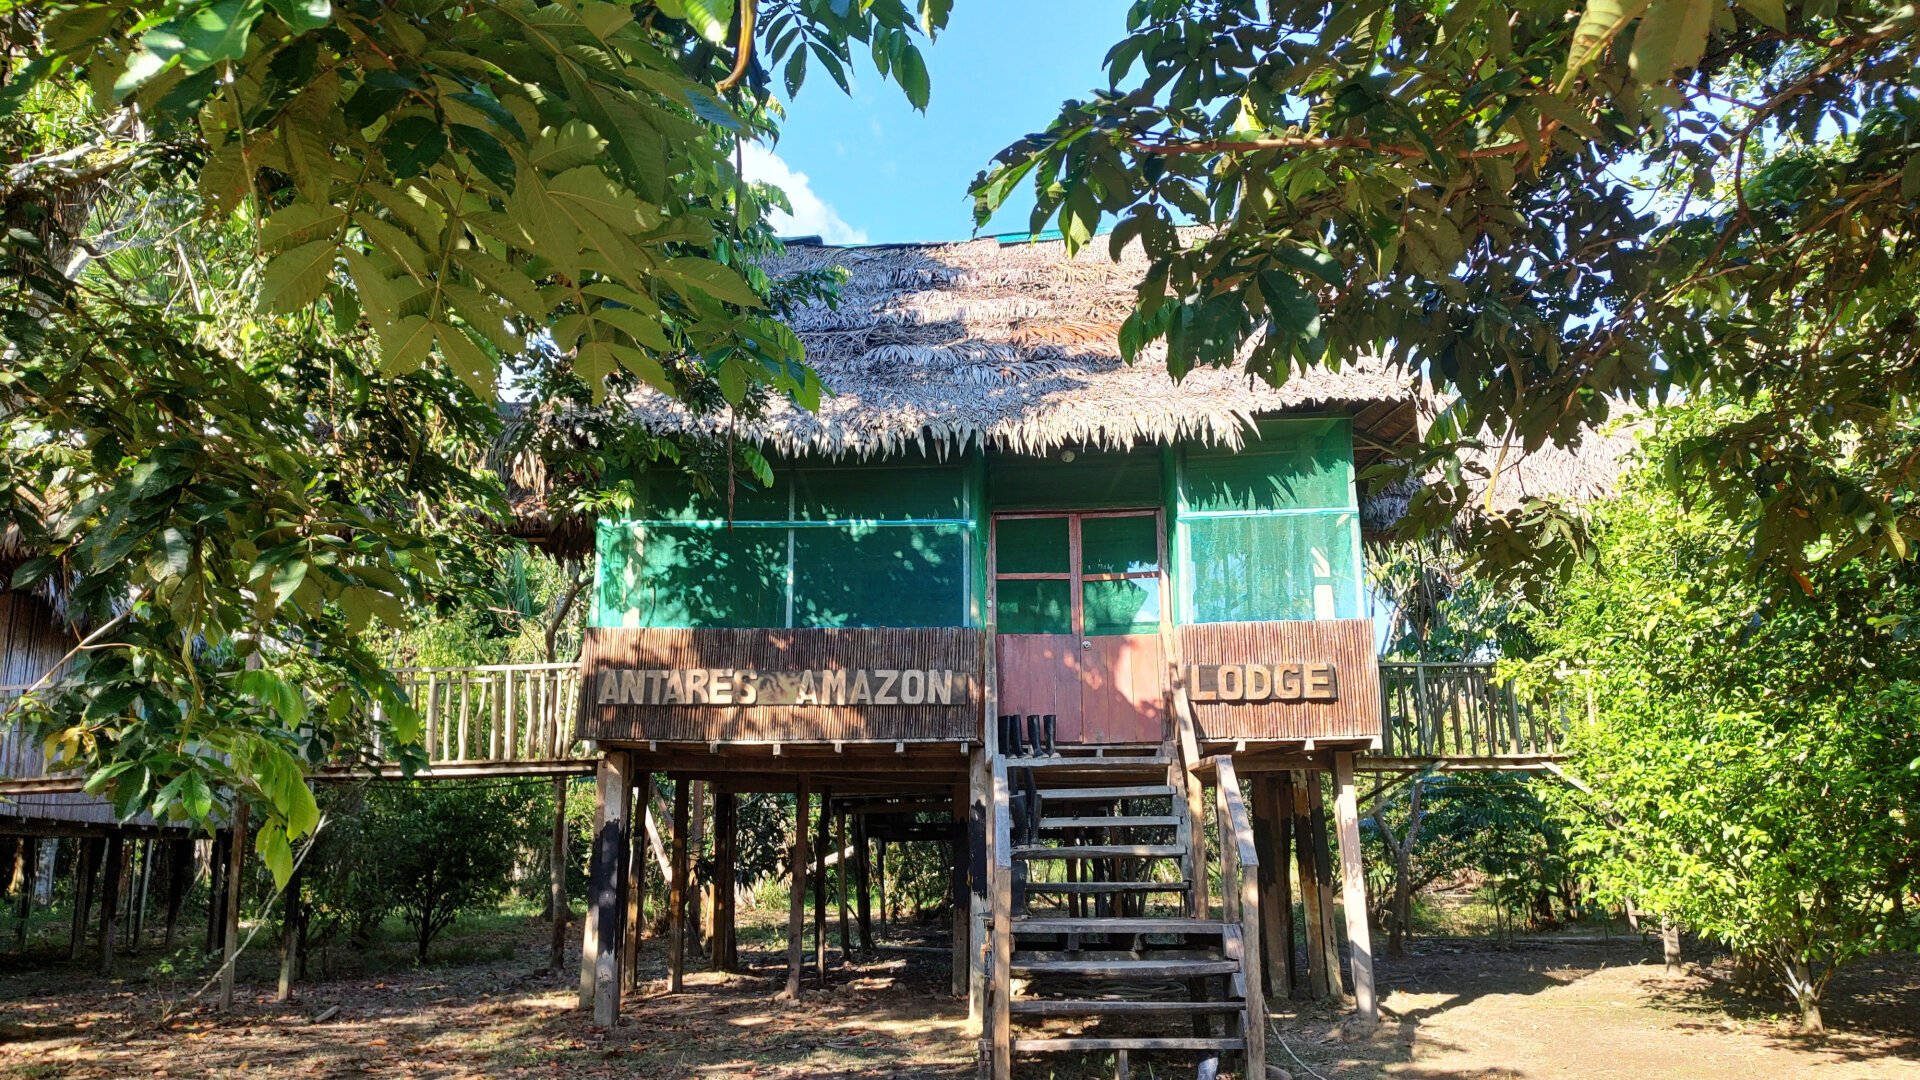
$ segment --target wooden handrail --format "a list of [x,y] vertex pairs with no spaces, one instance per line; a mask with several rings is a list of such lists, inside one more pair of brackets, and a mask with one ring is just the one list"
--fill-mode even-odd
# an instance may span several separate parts
[[1234,985],[1245,1003],[1246,1019],[1243,1035],[1247,1060],[1246,1076],[1265,1077],[1265,1019],[1260,942],[1259,860],[1250,819],[1230,755],[1220,755],[1210,758],[1216,789],[1216,816],[1221,846],[1222,916],[1231,927],[1227,936],[1230,957],[1240,961],[1241,969],[1234,977]]
[[1226,830],[1231,826],[1239,868],[1244,872],[1258,869],[1259,863],[1250,816],[1239,788],[1235,767],[1229,755],[1217,755],[1209,760],[1214,769],[1222,806],[1227,812],[1218,822],[1222,833],[1223,849],[1226,841]]

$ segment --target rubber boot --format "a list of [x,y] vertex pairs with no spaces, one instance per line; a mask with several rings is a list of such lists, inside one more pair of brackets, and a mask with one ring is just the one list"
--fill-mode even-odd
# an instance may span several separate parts
[[1041,716],[1037,714],[1027,714],[1026,719],[1026,743],[1031,753],[1038,755],[1042,752],[1042,731]]
[[1043,714],[1043,729],[1045,752],[1047,756],[1057,756],[1056,741],[1057,714]]
[[1009,756],[1019,757],[1025,755],[1025,749],[1022,742],[1020,718],[1018,714],[1007,716],[1009,738],[1006,742],[1004,752]]

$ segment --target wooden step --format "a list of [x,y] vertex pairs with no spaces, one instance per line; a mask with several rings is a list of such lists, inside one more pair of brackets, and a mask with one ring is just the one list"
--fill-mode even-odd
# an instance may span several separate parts
[[1039,823],[1040,829],[1151,827],[1161,826],[1176,827],[1182,819],[1174,816],[1136,815],[1116,815],[1105,817],[1043,817]]
[[1208,1015],[1241,1011],[1245,1007],[1242,1001],[1197,1001],[1106,999],[1070,999],[1024,998],[1009,1001],[1009,1012],[1014,1015],[1045,1017],[1063,1017],[1119,1015]]
[[1175,858],[1184,854],[1184,848],[1179,845],[1123,845],[1054,846],[1038,845],[1014,847],[1012,854],[1015,858],[1032,860],[1098,858]]
[[1238,1038],[1166,1037],[1077,1037],[1073,1038],[1017,1038],[1012,1040],[1012,1051],[1018,1053],[1069,1052],[1108,1050],[1155,1051],[1244,1051],[1246,1042]]
[[1060,960],[1024,959],[1016,957],[1011,962],[1011,972],[1021,975],[1055,975],[1152,980],[1234,974],[1242,970],[1239,960],[1194,959],[1076,959]]
[[1030,916],[1011,920],[1015,933],[1087,934],[1198,934],[1221,935],[1226,927],[1222,922],[1204,919],[1133,917],[1062,917]]
[[1079,768],[1091,770],[1123,770],[1127,768],[1145,766],[1164,767],[1170,763],[1166,755],[1154,755],[1098,757],[1057,755],[1053,756],[1006,756],[1005,760],[1009,768]]
[[1115,881],[1084,881],[1080,882],[1029,882],[1022,886],[1028,893],[1047,893],[1087,895],[1125,893],[1164,893],[1187,892],[1188,884],[1183,881],[1167,882]]
[[1157,785],[1039,789],[1039,795],[1044,800],[1067,801],[1084,801],[1155,797],[1170,797],[1175,792],[1170,785]]

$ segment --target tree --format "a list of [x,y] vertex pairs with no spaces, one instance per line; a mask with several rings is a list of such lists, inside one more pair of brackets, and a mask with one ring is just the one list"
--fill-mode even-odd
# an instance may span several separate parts
[[[1911,562],[1863,558],[1809,572],[1805,589],[1781,594],[1753,581],[1727,552],[1741,550],[1744,538],[1708,489],[1683,503],[1647,468],[1598,513],[1598,567],[1576,573],[1537,624],[1548,649],[1536,663],[1536,678],[1561,665],[1581,665],[1592,714],[1569,727],[1570,770],[1584,786],[1553,790],[1576,863],[1604,899],[1661,915],[1771,965],[1810,1031],[1822,1030],[1821,995],[1840,965],[1865,953],[1920,944],[1920,920],[1911,903],[1920,882],[1920,826],[1911,809],[1920,798],[1920,654],[1913,637],[1920,578]],[[1741,419],[1746,409],[1701,403],[1673,418],[1661,440],[1683,440]]]
[[[1141,242],[1152,263],[1118,341],[1127,358],[1162,343],[1175,376],[1198,364],[1235,365],[1276,384],[1293,370],[1381,353],[1408,361],[1454,399],[1407,471],[1433,477],[1407,522],[1432,527],[1457,521],[1475,491],[1459,453],[1476,445],[1515,453],[1572,442],[1627,403],[1713,389],[1754,405],[1736,420],[1666,447],[1676,482],[1719,484],[1730,511],[1753,525],[1753,557],[1799,574],[1810,562],[1886,553],[1903,559],[1920,528],[1911,497],[1916,458],[1903,423],[1916,401],[1916,259],[1920,252],[1920,12],[1895,0],[1609,0],[1431,4],[1389,0],[1137,0],[1108,59],[1109,85],[1003,151],[974,186],[982,223],[1024,182],[1038,193],[1032,228],[1056,222],[1071,249],[1111,222],[1111,247]],[[1582,556],[1577,519],[1531,499],[1507,514],[1475,514],[1466,548],[1493,566],[1565,568]],[[1833,445],[1859,444],[1873,468],[1834,469]]]
[[353,873],[369,883],[357,894],[378,896],[413,929],[417,960],[425,964],[431,942],[459,916],[503,899],[510,887],[512,868],[523,847],[520,841],[544,806],[547,785],[539,780],[480,785],[421,782],[369,786],[361,812],[359,864]]
[[0,16],[0,148],[11,165],[0,185],[0,515],[38,555],[6,570],[10,587],[70,589],[88,645],[22,706],[64,762],[125,811],[206,822],[245,798],[261,807],[256,847],[282,882],[319,814],[303,770],[368,752],[376,737],[410,769],[421,761],[419,722],[366,638],[369,625],[402,626],[405,610],[487,576],[479,558],[506,504],[483,454],[493,441],[498,367],[545,368],[593,401],[644,382],[700,407],[750,407],[770,393],[814,403],[821,389],[777,314],[782,290],[752,264],[776,245],[764,217],[782,196],[741,179],[733,161],[741,139],[777,134],[774,70],[790,98],[816,65],[842,85],[856,43],[922,107],[929,87],[916,40],[945,24],[945,2],[812,0],[614,5],[596,0],[379,3],[372,0],[116,0],[17,6]]

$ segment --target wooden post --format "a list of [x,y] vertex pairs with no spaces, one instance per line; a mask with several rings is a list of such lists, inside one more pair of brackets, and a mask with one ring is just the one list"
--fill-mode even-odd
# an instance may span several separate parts
[[145,921],[150,887],[154,842],[152,838],[134,841],[132,849],[138,857],[138,871],[130,883],[129,895],[130,903],[130,925],[129,942],[132,952],[137,953],[143,942],[146,929]]
[[1321,921],[1321,944],[1325,954],[1324,970],[1327,974],[1328,997],[1339,999],[1345,997],[1342,975],[1335,901],[1332,880],[1332,855],[1321,775],[1316,769],[1307,773],[1309,811],[1308,826],[1315,863],[1315,879],[1314,888],[1318,895],[1318,909]]
[[249,842],[249,802],[236,793],[232,815],[226,875],[226,897],[223,914],[221,990],[219,1008],[224,1011],[232,1009],[239,947],[239,916],[244,878],[245,855]]
[[[598,939],[599,925],[592,908],[596,870],[594,861],[598,853],[598,837],[602,834],[608,812],[606,792],[596,776],[594,791],[594,809],[592,830],[589,836],[589,853],[588,900],[587,911],[582,920],[579,983],[579,1009],[592,1010],[596,999],[597,971],[597,957],[602,946],[613,947],[613,943],[603,943]],[[604,754],[599,768],[605,768]]]
[[704,850],[708,823],[707,798],[709,785],[704,781],[692,781],[690,800],[689,860],[691,889],[690,900],[692,907],[689,917],[692,932],[691,941],[697,953],[704,945],[710,924],[707,918],[708,890],[709,883],[698,880],[697,869]]
[[815,966],[820,985],[825,986],[827,971],[826,913],[827,905],[826,880],[826,850],[829,843],[829,817],[832,798],[830,789],[823,789],[820,798],[816,841],[814,845],[814,879],[812,883],[814,906],[813,924],[815,943]]
[[75,867],[74,908],[70,933],[69,960],[77,959],[83,947],[95,888],[95,880],[103,855],[104,841],[98,838],[84,838],[79,842]]
[[967,846],[969,807],[966,787],[957,785],[952,794],[952,821],[949,834],[951,927],[950,992],[954,998],[965,999],[968,993],[968,954],[970,914],[970,891],[968,885],[969,856]]
[[1010,1015],[1013,898],[1012,847],[1009,827],[1011,816],[1004,759],[996,757],[992,777],[992,851],[991,958],[987,964],[991,984],[988,994],[989,1067],[991,1080],[1011,1080],[1012,1041]]
[[101,896],[97,967],[98,973],[103,976],[111,975],[119,918],[119,903],[126,862],[126,849],[123,835],[117,831],[107,841]]
[[851,858],[848,854],[846,816],[844,811],[835,816],[837,851],[839,855],[835,874],[837,889],[840,945],[842,952],[842,964],[847,963],[852,953],[851,935],[849,917],[849,875]]
[[163,950],[171,954],[176,944],[177,924],[185,896],[190,889],[193,878],[193,841],[188,838],[178,838],[170,841],[168,848],[168,873]]
[[678,993],[684,989],[686,938],[686,916],[688,885],[688,850],[690,786],[686,778],[674,781],[673,806],[671,828],[671,874],[668,905],[669,933],[669,992]]
[[967,831],[969,892],[968,933],[969,1027],[976,1032],[982,1031],[987,1011],[989,926],[991,914],[989,832],[988,809],[992,800],[990,753],[984,747],[969,751],[969,783],[966,827]]
[[1378,1012],[1375,992],[1362,856],[1354,779],[1354,754],[1348,750],[1335,753],[1336,814],[1342,871],[1342,885],[1353,988],[1359,1016],[1368,1024],[1378,1023]]
[[297,864],[283,894],[282,915],[283,920],[280,947],[280,967],[275,1001],[286,1002],[293,998],[293,984],[299,948],[302,914],[301,892],[303,868]]
[[887,852],[888,843],[884,837],[877,841],[875,873],[877,881],[880,932],[883,936],[887,932],[888,918]]
[[1293,782],[1291,773],[1278,773],[1271,776],[1269,794],[1275,831],[1276,864],[1274,874],[1278,891],[1274,896],[1265,898],[1265,902],[1273,904],[1279,917],[1278,941],[1273,945],[1278,950],[1285,981],[1276,985],[1275,992],[1290,996],[1302,989],[1305,976],[1299,966],[1295,949],[1295,923],[1293,915],[1293,895],[1292,852],[1294,848]]
[[632,755],[622,750],[604,754],[597,773],[596,799],[605,805],[604,820],[596,833],[591,855],[590,908],[588,918],[596,924],[595,938],[599,946],[595,957],[593,1015],[595,1025],[606,1029],[617,1025],[621,998],[623,924],[626,913],[627,862],[632,803]]
[[874,950],[871,914],[871,887],[870,883],[871,863],[871,845],[867,834],[866,815],[856,813],[854,820],[856,911],[862,951],[870,953]]
[[1287,851],[1280,843],[1278,785],[1271,774],[1254,774],[1251,778],[1251,809],[1255,848],[1259,858],[1260,920],[1263,966],[1262,975],[1266,993],[1284,995],[1288,990],[1287,960],[1291,952],[1290,917],[1290,889],[1287,885]]
[[711,968],[716,971],[729,972],[737,969],[736,929],[735,914],[737,886],[736,848],[737,842],[737,794],[716,788],[713,795],[714,847],[714,908],[712,934]]
[[1293,833],[1296,851],[1296,868],[1301,890],[1307,972],[1306,995],[1313,1000],[1337,995],[1337,972],[1330,976],[1326,968],[1329,951],[1324,940],[1325,923],[1321,911],[1321,894],[1317,888],[1318,872],[1310,824],[1309,789],[1303,773],[1295,773],[1291,784],[1293,796]]
[[788,971],[785,993],[786,998],[797,1000],[800,994],[803,962],[804,911],[808,871],[808,831],[810,802],[809,777],[803,774],[796,782],[796,808],[794,838],[790,861],[791,888],[788,927]]
[[207,958],[217,957],[220,947],[220,927],[224,925],[223,909],[225,901],[225,891],[226,847],[230,834],[224,831],[216,831],[209,843],[209,883],[204,953]]
[[[569,777],[559,776],[553,779],[554,809],[550,840],[550,884],[551,930],[549,948],[548,971],[558,972],[564,964],[566,929],[571,914],[566,888],[568,853],[568,832],[566,818],[566,807]],[[508,682],[508,710],[511,717],[511,681],[513,672],[509,670],[505,675]],[[506,746],[511,754],[512,741],[509,734]]]
[[20,858],[23,863],[19,872],[20,892],[16,938],[17,952],[25,953],[29,935],[29,925],[33,910],[37,881],[39,860],[36,842],[30,838],[22,837],[20,843]]
[[652,782],[651,774],[641,772],[635,777],[626,797],[628,836],[625,858],[625,906],[622,929],[622,959],[620,980],[623,987],[638,987],[638,955],[645,914],[646,857],[644,829],[631,826],[637,819],[637,808],[645,805]]

